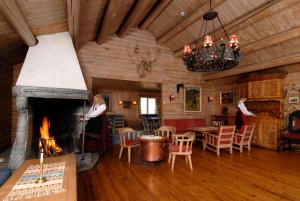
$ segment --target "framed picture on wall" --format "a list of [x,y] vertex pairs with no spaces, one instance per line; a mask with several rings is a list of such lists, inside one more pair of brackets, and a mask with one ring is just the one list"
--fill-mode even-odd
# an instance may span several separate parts
[[291,104],[299,103],[299,98],[297,97],[289,97],[288,101],[290,105]]
[[192,86],[185,86],[184,95],[184,112],[201,112],[201,89],[200,87]]
[[232,91],[228,91],[230,92],[221,92],[220,95],[220,104],[229,104],[234,103],[234,92]]

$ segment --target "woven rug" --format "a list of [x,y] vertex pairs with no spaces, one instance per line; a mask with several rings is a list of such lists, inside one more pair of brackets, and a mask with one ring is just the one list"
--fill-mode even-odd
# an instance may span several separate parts
[[40,197],[49,195],[53,193],[57,193],[64,192],[63,185],[63,180],[65,165],[65,161],[61,162],[44,164],[44,176],[47,181],[43,183],[39,184],[34,182],[39,178],[40,165],[32,165],[28,167],[9,193],[6,197],[4,197],[3,201],[18,200],[22,200],[36,197]]

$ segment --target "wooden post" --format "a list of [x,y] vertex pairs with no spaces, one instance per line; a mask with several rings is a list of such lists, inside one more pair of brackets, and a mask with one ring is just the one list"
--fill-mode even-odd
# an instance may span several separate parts
[[9,23],[21,37],[28,46],[35,46],[37,43],[37,41],[30,29],[15,1],[16,0],[1,0],[0,3],[0,10],[3,15],[7,20]]
[[68,22],[69,32],[73,40],[73,43],[76,50],[78,50],[78,41],[79,27],[80,9],[80,0],[67,0],[67,6],[68,18]]

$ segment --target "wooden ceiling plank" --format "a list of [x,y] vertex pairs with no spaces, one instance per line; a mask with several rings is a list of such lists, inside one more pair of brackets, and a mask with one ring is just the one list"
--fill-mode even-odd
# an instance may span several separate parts
[[[241,23],[260,12],[273,5],[281,1],[282,0],[268,0],[267,2],[260,6],[256,8],[251,10],[240,17],[236,19],[233,20],[225,25],[224,28],[227,31],[231,29]],[[184,53],[183,53],[182,49],[179,49],[175,51],[175,56],[183,56]],[[215,31],[216,35],[216,37],[223,34],[223,31],[221,27],[219,29]],[[193,42],[192,42],[191,46],[195,45],[198,43],[199,39],[198,39]]]
[[141,30],[145,30],[148,26],[150,26],[155,19],[160,16],[160,15],[168,6],[172,1],[173,0],[162,0],[159,4],[155,9],[146,19],[142,24],[140,27]]
[[151,9],[157,1],[158,0],[139,0],[135,6],[133,10],[128,18],[122,27],[119,32],[119,36],[122,37],[132,28],[136,26],[141,22]]
[[281,57],[279,57],[264,61],[252,64],[237,67],[230,70],[226,70],[221,72],[211,73],[207,73],[209,74],[202,75],[202,79],[206,81],[232,76],[250,72],[264,70],[292,64],[300,62],[300,53],[297,53],[292,55]]
[[21,37],[28,46],[35,46],[37,43],[37,41],[30,29],[27,23],[20,10],[15,1],[16,0],[1,0],[0,3],[0,8],[1,12],[5,18],[6,18],[9,23]]
[[[159,36],[158,43],[161,44],[162,44],[166,42],[184,30],[192,24],[201,18],[208,10],[207,11],[208,5],[208,3],[205,4],[199,8],[189,16],[182,21],[174,27],[169,30],[160,37]],[[217,0],[212,2],[212,9],[213,9],[218,6],[226,0]]]
[[279,43],[283,43],[284,42],[300,36],[300,27],[295,27],[295,28],[285,31],[281,32],[266,38],[255,42],[241,47],[242,53],[244,55],[254,51],[268,47]]
[[69,32],[73,40],[73,44],[74,44],[76,50],[78,50],[79,46],[78,40],[80,19],[80,0],[67,0],[67,4],[68,20],[68,24]]
[[133,4],[135,0],[110,0],[108,7],[105,14],[104,20],[103,20],[101,29],[96,40],[97,43],[100,44],[104,43],[108,36],[116,32],[120,26],[121,23],[127,13]]

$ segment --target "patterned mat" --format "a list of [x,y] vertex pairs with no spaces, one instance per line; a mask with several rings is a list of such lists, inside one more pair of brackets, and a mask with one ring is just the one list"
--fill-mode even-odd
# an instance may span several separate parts
[[63,185],[63,180],[65,165],[65,161],[61,162],[44,164],[44,176],[47,181],[41,184],[35,183],[39,177],[40,165],[32,165],[28,167],[7,196],[2,201],[21,200],[37,197],[40,197],[52,194],[53,193],[57,193],[64,192]]

